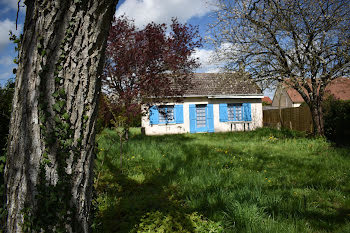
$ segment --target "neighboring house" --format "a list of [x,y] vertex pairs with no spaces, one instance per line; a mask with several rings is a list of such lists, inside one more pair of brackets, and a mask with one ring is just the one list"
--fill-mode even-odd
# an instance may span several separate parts
[[241,73],[234,73],[230,74],[195,74],[190,80],[190,87],[185,91],[181,101],[177,102],[171,98],[156,100],[152,99],[152,103],[156,102],[157,104],[151,106],[147,114],[142,117],[142,126],[146,135],[175,134],[184,133],[217,132],[252,130],[262,126],[262,103],[261,101],[263,96],[258,86],[250,79],[243,77]]
[[[278,107],[285,108],[295,107],[299,107],[304,101],[302,97],[295,89],[287,87],[286,85],[282,84],[277,87],[272,103],[272,106],[278,108]],[[345,100],[350,100],[350,78],[337,78],[330,83],[325,89],[326,95],[329,94],[333,95],[336,99]]]
[[262,98],[262,106],[263,104],[262,108],[264,112],[264,110],[274,109],[276,108],[271,106],[272,104],[272,100],[269,98],[271,97],[265,96]]
[[275,92],[271,107],[276,108],[282,108],[299,107],[304,101],[300,94],[294,89],[290,88],[283,84],[279,84]]
[[271,105],[272,104],[272,100],[269,98],[271,97],[265,96],[262,98],[262,103],[266,105]]

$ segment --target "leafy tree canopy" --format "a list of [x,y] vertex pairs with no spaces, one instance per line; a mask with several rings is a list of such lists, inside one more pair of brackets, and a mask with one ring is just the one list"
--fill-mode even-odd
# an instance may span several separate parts
[[[109,35],[106,56],[106,63],[104,71],[104,91],[113,97],[113,103],[119,106],[117,108],[119,113],[125,115],[131,122],[135,116],[139,116],[141,113],[140,103],[144,97],[154,97],[181,96],[188,83],[188,78],[199,65],[197,60],[192,55],[194,51],[202,45],[197,27],[179,23],[176,18],[172,20],[172,24],[168,27],[164,24],[148,23],[143,30],[135,27],[134,21],[129,19],[125,15],[115,19]],[[171,84],[176,84],[177,88],[171,88]]]

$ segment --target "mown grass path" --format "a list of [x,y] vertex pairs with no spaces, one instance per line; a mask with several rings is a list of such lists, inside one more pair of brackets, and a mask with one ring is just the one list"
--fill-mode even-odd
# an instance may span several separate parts
[[112,130],[105,129],[98,137],[99,151],[96,163],[96,175],[95,186],[97,194],[95,203],[97,207],[94,228],[102,232],[271,232],[350,232],[350,150],[345,148],[335,148],[323,139],[311,139],[294,132],[263,129],[252,132],[205,134],[191,134],[160,136],[143,136],[135,131],[128,143],[124,144],[124,155],[123,167],[119,168],[119,154],[118,135]]

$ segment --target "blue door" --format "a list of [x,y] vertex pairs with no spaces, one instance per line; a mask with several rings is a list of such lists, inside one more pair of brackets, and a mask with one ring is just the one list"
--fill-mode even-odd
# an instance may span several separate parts
[[206,132],[208,131],[207,122],[207,105],[196,105],[196,132]]
[[189,106],[190,118],[190,131],[191,133],[202,132],[214,132],[213,115],[213,105],[211,104],[198,104],[196,105],[192,104]]

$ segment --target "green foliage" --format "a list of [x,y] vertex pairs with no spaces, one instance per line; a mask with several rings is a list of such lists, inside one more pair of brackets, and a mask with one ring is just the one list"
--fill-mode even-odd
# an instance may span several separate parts
[[96,162],[95,179],[96,198],[93,203],[97,207],[94,222],[95,232],[155,232],[159,229],[172,229],[195,232],[198,227],[198,232],[216,232],[240,232],[346,232],[350,227],[350,197],[349,168],[350,164],[349,149],[343,148],[333,148],[324,138],[308,138],[301,133],[286,130],[280,131],[266,128],[251,132],[170,135],[164,136],[142,136],[139,129],[132,129],[130,139],[124,147],[124,161],[123,168],[119,167],[118,153],[119,145],[110,142],[119,138],[117,132],[106,129],[98,136],[99,150]]
[[3,87],[0,86],[0,155],[3,155],[3,150],[5,146],[7,141],[7,137],[9,129],[9,125],[11,114],[11,110],[14,91],[14,82],[10,81]]
[[350,101],[336,100],[333,96],[329,96],[323,103],[324,121],[325,135],[330,141],[334,142],[339,145],[350,145],[350,123],[349,125],[350,119]]
[[21,35],[18,37],[14,34],[13,33],[11,30],[9,34],[10,36],[10,38],[9,38],[15,45],[15,51],[17,52],[17,56],[18,57],[14,58],[14,63],[17,64],[19,63],[18,55],[21,47],[21,43],[23,36],[23,34],[19,34]]
[[[6,215],[6,211],[3,205],[5,202],[5,196],[4,175],[4,171],[6,160],[6,155],[5,151],[7,143],[11,113],[12,102],[14,91],[14,82],[10,80],[4,87],[0,87],[0,225],[4,225],[4,219]],[[2,232],[1,228],[0,232]]]
[[[12,108],[12,102],[14,94],[15,83],[11,78],[4,87],[0,87],[0,226],[4,226],[7,213],[5,206],[6,199],[4,179],[4,172],[6,161],[6,150],[7,142],[9,131],[10,120]],[[13,60],[15,64],[18,64],[18,53],[21,47],[22,33],[19,38],[10,31],[10,37],[9,39],[15,43],[15,50],[17,53],[17,57]],[[4,229],[0,228],[0,233],[2,233]],[[14,75],[16,72],[16,68],[13,71]]]
[[223,228],[220,224],[205,218],[197,212],[194,212],[190,214],[186,214],[179,212],[163,213],[159,211],[155,211],[153,212],[149,212],[142,216],[140,223],[130,232],[135,232],[140,233],[145,232],[164,233],[162,232],[187,233],[193,232],[204,233],[214,233],[223,232]]
[[99,109],[98,113],[97,126],[98,132],[101,132],[104,128],[109,127],[114,127],[113,120],[118,122],[117,118],[122,119],[120,118],[126,119],[124,123],[126,128],[133,127],[141,127],[141,119],[142,113],[140,112],[141,106],[138,104],[130,106],[126,110],[125,106],[122,106],[112,103],[109,98],[105,94],[101,94],[99,101]]

